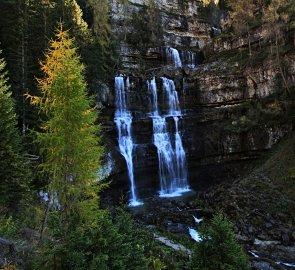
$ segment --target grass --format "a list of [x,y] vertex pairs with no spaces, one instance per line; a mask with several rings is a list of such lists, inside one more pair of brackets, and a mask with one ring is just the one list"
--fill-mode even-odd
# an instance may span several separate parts
[[282,192],[288,195],[289,198],[295,198],[295,174],[294,176],[295,168],[295,132],[293,131],[288,137],[287,139],[277,146],[270,157],[261,168],[266,171],[277,185]]

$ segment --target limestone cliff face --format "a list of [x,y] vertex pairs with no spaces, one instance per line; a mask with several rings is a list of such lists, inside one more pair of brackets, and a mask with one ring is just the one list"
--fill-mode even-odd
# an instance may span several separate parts
[[[163,42],[162,46],[176,46],[190,48],[198,47],[202,48],[207,44],[210,38],[209,34],[210,32],[210,25],[202,20],[198,17],[200,5],[199,1],[191,0],[193,1],[165,0],[155,0],[156,7],[160,12],[161,27],[163,31]],[[111,6],[112,18],[115,25],[114,30],[118,33],[125,31],[123,24],[124,19],[131,17],[134,12],[137,12],[144,7],[149,6],[149,0],[129,0],[128,3],[127,8],[122,5],[119,0],[110,0]],[[133,27],[129,25],[129,29],[126,30],[131,32]]]
[[[279,74],[278,68],[275,61],[270,61],[261,66],[254,68],[247,68],[238,72],[221,70],[216,70],[216,67],[222,66],[222,63],[215,63],[215,67],[210,63],[201,66],[195,71],[189,74],[186,79],[186,96],[183,97],[184,107],[188,109],[186,133],[200,135],[188,137],[189,145],[194,146],[199,145],[199,148],[191,148],[188,146],[188,153],[193,159],[198,158],[202,163],[212,161],[218,162],[232,160],[253,158],[257,156],[259,152],[270,148],[292,129],[292,123],[283,120],[284,116],[282,104],[277,104],[273,96],[279,93],[282,90],[276,85]],[[294,56],[289,56],[290,62],[290,72],[294,77],[294,63],[292,67],[291,62]],[[200,154],[193,154],[198,151]]]
[[[210,41],[210,25],[199,18],[199,12],[200,6],[199,1],[159,0],[154,1],[155,6],[151,7],[149,0],[129,0],[127,5],[123,6],[119,0],[110,0],[111,8],[111,17],[113,24],[113,30],[120,41],[121,56],[123,61],[123,67],[128,68],[139,68],[138,58],[145,59],[145,66],[153,67],[162,65],[166,63],[165,48],[170,47],[176,47],[183,52],[187,50],[191,51],[198,52]],[[156,17],[148,16],[156,11],[157,11]],[[149,47],[142,47],[152,45]]]
[[[161,44],[141,50],[136,44],[130,44],[127,39],[120,41],[120,47],[123,64],[121,72],[130,78],[131,85],[128,95],[128,106],[133,115],[133,135],[136,146],[135,153],[135,173],[139,178],[143,171],[147,172],[157,168],[157,151],[152,142],[152,121],[148,114],[151,110],[151,94],[146,87],[146,80],[156,76],[160,96],[162,90],[161,75],[174,80],[184,115],[180,121],[183,141],[187,156],[191,183],[195,177],[195,169],[205,165],[227,164],[231,162],[250,160],[257,157],[264,151],[269,149],[292,129],[292,122],[284,120],[285,107],[273,97],[282,91],[278,83],[279,71],[275,60],[250,68],[241,68],[235,63],[231,67],[220,61],[202,63],[199,59],[195,60],[197,67],[171,68],[166,51],[168,47],[177,48],[181,56],[188,52],[199,52],[206,46],[212,46],[210,35],[210,25],[204,22],[199,16],[199,1],[157,0],[156,4],[160,15],[160,25],[163,30]],[[148,0],[129,0],[127,12],[117,0],[110,0],[112,9],[113,30],[120,36],[124,35],[124,31],[130,32],[134,31],[134,27],[124,23],[124,15],[130,18],[131,14],[138,13],[148,4]],[[112,120],[114,113],[114,88],[103,95],[108,105],[105,111],[105,122],[112,142],[116,146],[116,130]],[[287,58],[290,80],[295,79],[295,56],[291,55]],[[114,150],[113,155],[118,165],[114,172],[123,172],[125,167],[124,162],[118,151]],[[160,103],[160,107],[165,105]],[[171,125],[172,132],[174,127]]]

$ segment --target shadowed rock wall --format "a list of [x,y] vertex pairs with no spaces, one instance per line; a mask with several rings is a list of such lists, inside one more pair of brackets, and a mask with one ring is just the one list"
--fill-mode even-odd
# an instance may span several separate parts
[[[146,80],[156,76],[159,99],[159,109],[165,109],[162,100],[162,83],[160,77],[165,76],[174,80],[184,115],[180,120],[180,129],[187,156],[190,182],[193,187],[199,181],[201,168],[206,168],[206,182],[214,178],[218,178],[217,173],[221,178],[237,172],[233,169],[237,163],[241,164],[259,157],[261,153],[269,149],[292,129],[292,123],[285,118],[286,107],[276,101],[276,95],[282,94],[278,82],[279,71],[275,61],[269,61],[258,67],[241,69],[234,66],[229,68],[219,61],[208,63],[202,63],[201,57],[197,59],[198,65],[194,70],[186,67],[176,69],[167,61],[166,48],[171,47],[177,48],[180,52],[193,51],[199,54],[204,46],[211,45],[210,34],[210,26],[199,18],[199,1],[156,0],[163,32],[160,46],[150,47],[143,50],[135,45],[122,40],[120,48],[123,63],[120,72],[130,78],[131,86],[127,94],[128,106],[133,116],[133,135],[136,146],[134,153],[135,177],[138,187],[146,188],[157,184],[158,173],[157,152],[152,142],[152,121],[149,115],[151,111],[151,94],[147,91]],[[115,182],[124,179],[126,175],[126,168],[125,161],[119,153],[116,140],[117,134],[113,120],[115,107],[114,100],[114,89],[106,87],[101,96],[106,100],[103,112],[104,126],[112,147],[112,155],[116,165],[113,171]],[[112,8],[113,30],[120,36],[124,35],[124,31],[131,32],[135,29],[124,21],[130,19],[131,14],[138,12],[145,7],[148,1],[140,0],[130,0],[127,11],[115,0],[111,0]],[[286,59],[288,63],[290,78],[295,78],[295,56],[291,55]],[[172,133],[174,129],[173,121],[168,125]]]

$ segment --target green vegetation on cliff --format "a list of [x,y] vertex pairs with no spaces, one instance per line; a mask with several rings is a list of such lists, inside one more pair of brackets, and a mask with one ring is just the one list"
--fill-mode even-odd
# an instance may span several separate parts
[[[295,188],[294,184],[295,178],[295,134],[293,131],[286,139],[274,148],[271,155],[260,169],[264,171],[273,179],[275,185],[277,185],[277,188],[291,200],[295,198]],[[292,216],[295,216],[295,202],[289,206],[293,208],[292,212]]]

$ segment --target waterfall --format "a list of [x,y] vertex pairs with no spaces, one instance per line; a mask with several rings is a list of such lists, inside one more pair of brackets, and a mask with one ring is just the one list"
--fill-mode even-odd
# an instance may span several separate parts
[[174,48],[169,48],[171,47],[167,48],[166,49],[166,54],[169,61],[172,61],[175,67],[182,67],[182,64],[178,50]]
[[[182,195],[182,193],[189,191],[187,180],[187,172],[185,151],[184,150],[178,124],[181,114],[177,92],[173,81],[163,77],[162,78],[165,102],[168,107],[168,115],[161,115],[158,109],[158,103],[157,90],[155,78],[147,82],[148,88],[152,95],[153,110],[152,114],[153,128],[153,142],[157,149],[160,183],[160,197],[173,197]],[[175,127],[175,133],[174,136],[168,133],[166,118],[172,116]]]
[[[118,132],[118,141],[120,152],[125,159],[127,165],[128,175],[130,181],[130,185],[131,197],[129,204],[131,206],[137,206],[142,204],[138,199],[136,193],[136,188],[134,180],[134,174],[133,161],[132,157],[134,145],[132,139],[132,117],[131,112],[127,110],[125,89],[123,76],[116,76],[115,79],[116,103],[116,109],[114,121],[116,124]],[[129,85],[129,77],[126,84]]]
[[175,127],[175,149],[176,169],[176,179],[178,179],[178,181],[177,185],[183,189],[188,189],[187,180],[187,169],[185,152],[183,146],[181,137],[179,132],[178,125],[179,118],[175,116],[172,118],[174,119]]
[[178,95],[176,90],[175,85],[173,81],[162,76],[163,88],[165,96],[165,101],[168,106],[168,114],[171,116],[180,116],[181,114],[179,103]]
[[189,233],[192,239],[197,242],[201,242],[202,240],[202,239],[198,231],[192,228],[189,228]]
[[181,60],[183,64],[183,66],[187,66],[189,68],[193,69],[197,67],[196,62],[196,53],[194,52],[188,51],[184,51],[182,52],[181,53]]
[[147,81],[148,90],[151,92],[152,96],[152,114],[153,116],[157,116],[159,115],[158,110],[158,106],[157,89],[156,83],[155,76],[151,81]]

